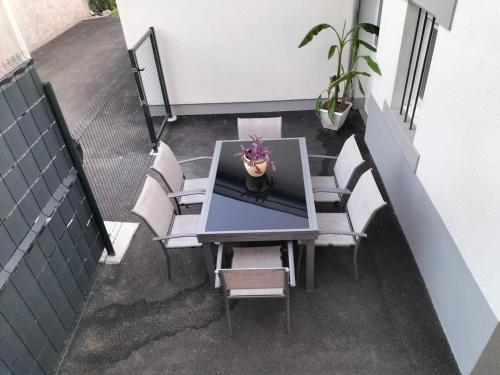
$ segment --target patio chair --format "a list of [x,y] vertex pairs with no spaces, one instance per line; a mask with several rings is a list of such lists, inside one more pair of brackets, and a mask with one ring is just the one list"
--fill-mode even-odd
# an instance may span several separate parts
[[[335,213],[316,213],[319,230],[319,235],[315,242],[315,246],[353,247],[353,262],[355,279],[358,280],[358,251],[361,239],[367,237],[366,230],[371,222],[377,211],[386,205],[373,177],[372,171],[370,168],[360,177],[347,202],[345,212]],[[304,248],[302,245],[299,252],[299,257],[297,267],[297,273],[299,272]]]
[[156,237],[153,239],[161,243],[166,259],[168,280],[171,280],[171,264],[168,252],[169,248],[193,248],[203,246],[197,240],[196,232],[199,218],[199,215],[175,215],[173,205],[158,181],[147,175],[144,186],[136,203],[131,212],[141,218],[147,225]]
[[265,139],[281,139],[282,117],[274,117],[272,118],[238,118],[238,140],[249,140],[250,136],[256,135]]
[[[220,278],[223,289],[223,295],[225,303],[228,328],[229,335],[232,336],[232,330],[229,301],[233,299],[264,298],[282,298],[285,300],[287,321],[287,333],[290,333],[290,312],[289,289],[289,269],[283,266],[280,254],[280,246],[270,246],[266,247],[259,247],[243,248],[235,247],[231,268],[227,269],[215,269],[216,277]],[[221,246],[219,246],[218,261],[221,254]]]
[[333,174],[329,176],[312,176],[312,183],[315,202],[340,202],[343,195],[349,193],[348,187],[350,186],[352,178],[357,169],[365,162],[358,147],[354,135],[351,135],[345,142],[338,156],[320,155],[309,155],[309,158],[317,158],[329,160],[336,160],[333,169]]
[[185,206],[204,203],[205,197],[205,192],[208,182],[207,178],[186,179],[183,172],[181,165],[185,163],[190,162],[207,159],[212,159],[212,157],[206,156],[192,158],[181,161],[178,161],[171,149],[166,143],[159,141],[158,152],[151,169],[160,175],[167,187],[171,193],[169,197],[174,199],[177,207],[178,213],[181,214],[181,206]]

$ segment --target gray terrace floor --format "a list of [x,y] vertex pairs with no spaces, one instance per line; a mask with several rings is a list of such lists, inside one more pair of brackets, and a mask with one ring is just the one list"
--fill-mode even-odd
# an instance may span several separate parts
[[[292,332],[288,337],[284,332],[284,311],[281,301],[240,301],[233,307],[234,337],[227,337],[222,297],[209,290],[202,252],[198,249],[172,251],[173,282],[166,281],[164,257],[160,246],[151,241],[152,234],[142,224],[121,266],[100,266],[94,291],[61,369],[62,374],[219,374],[454,374],[458,372],[410,250],[391,208],[387,207],[377,215],[369,231],[369,240],[362,245],[360,252],[360,280],[355,282],[352,275],[351,252],[342,250],[318,249],[315,292],[304,292],[303,281],[291,294]],[[168,130],[163,137],[180,157],[210,154],[217,139],[236,139],[236,115],[184,116]],[[336,154],[347,137],[353,132],[359,135],[358,140],[362,143],[364,127],[357,111],[350,114],[348,125],[338,133],[323,133],[313,112],[282,112],[285,137],[306,136],[309,152]],[[197,177],[204,176],[209,168],[205,166],[187,171],[189,176]],[[311,167],[318,173],[325,169],[322,164]],[[364,156],[370,160],[367,150],[363,145]]]
[[[223,299],[209,288],[203,255],[199,249],[172,251],[173,282],[166,281],[164,257],[160,245],[151,241],[153,235],[141,224],[121,265],[99,266],[94,289],[60,368],[59,374],[403,374],[458,374],[457,368],[408,245],[390,205],[378,213],[368,232],[369,238],[360,248],[360,280],[355,282],[352,274],[351,253],[345,250],[319,249],[316,254],[316,290],[305,293],[303,279],[291,295],[292,333],[288,337],[284,330],[284,309],[281,301],[240,301],[233,306],[233,338],[227,336]],[[35,64],[42,78],[53,82],[67,119],[74,124],[80,123],[92,109],[92,101],[129,66],[118,19],[104,18],[82,22],[34,54]],[[216,140],[236,138],[236,115],[183,116],[163,133],[163,138],[181,158],[210,154]],[[306,136],[309,152],[337,154],[346,138],[354,132],[370,167],[374,165],[363,141],[364,126],[358,112],[352,111],[345,126],[339,133],[324,132],[312,111],[271,114],[283,116],[284,137]],[[207,176],[209,164],[191,164],[185,173],[191,177]],[[318,161],[311,164],[312,172],[325,173],[327,166]],[[122,118],[129,118],[126,107]],[[269,114],[255,114],[250,116],[265,116]]]

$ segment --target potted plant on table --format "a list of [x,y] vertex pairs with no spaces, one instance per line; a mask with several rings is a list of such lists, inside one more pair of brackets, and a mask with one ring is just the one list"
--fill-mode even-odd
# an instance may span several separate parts
[[[326,29],[331,29],[335,34],[337,43],[330,46],[328,52],[328,60],[337,55],[337,73],[330,77],[328,87],[319,94],[316,103],[316,113],[321,120],[324,128],[335,130],[339,130],[345,122],[348,113],[352,106],[352,103],[348,101],[348,98],[353,80],[357,81],[360,91],[364,96],[364,90],[359,79],[360,76],[371,76],[368,72],[355,70],[356,62],[361,59],[365,60],[369,68],[374,72],[380,75],[381,73],[377,63],[368,55],[358,54],[361,46],[373,52],[377,51],[376,47],[360,39],[360,31],[363,30],[374,35],[378,35],[379,31],[379,27],[369,23],[360,23],[356,25],[350,30],[346,32],[345,29],[346,24],[344,21],[344,26],[341,33],[334,27],[325,23],[319,24],[313,27],[305,36],[299,45],[300,48],[308,44],[317,35],[322,31]],[[347,45],[352,44],[351,57],[347,69],[343,66],[342,59]]]
[[259,177],[263,175],[266,171],[268,165],[270,165],[273,171],[276,171],[276,167],[275,163],[269,158],[272,152],[268,147],[264,146],[262,139],[255,135],[250,137],[252,140],[251,146],[247,148],[240,144],[241,150],[239,153],[235,154],[235,156],[239,156],[242,160],[246,170],[250,176],[255,177]]

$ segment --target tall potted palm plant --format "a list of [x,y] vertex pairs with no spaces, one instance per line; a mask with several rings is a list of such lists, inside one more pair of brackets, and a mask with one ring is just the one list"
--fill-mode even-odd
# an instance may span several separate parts
[[[308,44],[317,35],[323,30],[330,29],[334,32],[336,39],[336,43],[330,46],[328,52],[327,56],[329,60],[336,56],[337,58],[337,70],[335,74],[329,78],[329,83],[326,89],[321,92],[318,97],[316,103],[316,112],[322,121],[323,127],[334,130],[339,130],[345,122],[348,113],[352,106],[352,103],[348,101],[353,81],[356,80],[361,93],[365,95],[364,90],[359,79],[360,76],[371,76],[368,72],[355,70],[356,62],[361,59],[365,60],[369,68],[374,72],[380,75],[381,73],[377,63],[368,55],[359,53],[360,46],[376,53],[376,47],[365,41],[360,39],[360,31],[363,30],[374,35],[378,35],[379,31],[379,27],[369,23],[359,23],[346,32],[345,28],[346,24],[345,22],[341,32],[331,25],[324,23],[314,26],[305,36],[299,45],[299,49]],[[350,60],[346,69],[341,61],[348,45],[352,45],[352,51]]]

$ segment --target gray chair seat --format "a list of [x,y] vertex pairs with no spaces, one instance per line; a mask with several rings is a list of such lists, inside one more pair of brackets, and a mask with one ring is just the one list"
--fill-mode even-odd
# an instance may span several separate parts
[[181,161],[178,161],[176,157],[168,145],[160,141],[158,148],[158,153],[151,168],[154,171],[162,178],[170,193],[169,197],[175,199],[179,215],[181,212],[181,206],[198,204],[202,204],[205,200],[205,193],[208,182],[207,178],[186,179],[182,168],[181,164],[212,158],[208,156],[197,157]]
[[[182,191],[206,190],[208,183],[208,178],[198,178],[194,179],[185,179]],[[205,198],[205,194],[194,194],[192,195],[186,195],[181,197],[179,202],[181,205],[198,204],[204,201]]]
[[146,176],[146,181],[134,207],[132,208],[131,212],[144,220],[144,221],[155,235],[154,240],[161,242],[167,265],[167,277],[171,281],[171,264],[169,255],[167,250],[170,248],[185,248],[202,247],[198,242],[196,233],[199,219],[199,215],[175,215],[174,211],[174,207],[168,196],[158,182],[150,176]]
[[232,268],[267,268],[282,267],[281,253],[279,246],[273,246],[271,247],[258,247],[238,248],[234,248],[234,254],[232,260]]
[[[235,248],[232,260],[232,269],[239,269],[272,268],[279,268],[283,266],[282,263],[280,249],[277,245],[273,247],[261,247],[239,248]],[[284,288],[260,288],[258,289],[233,289],[229,290],[229,296],[239,296],[252,295],[256,296],[263,295],[275,295],[284,294]]]
[[316,155],[310,154],[308,158],[315,159],[330,160],[334,161],[333,171],[333,175],[327,176],[312,176],[312,184],[315,202],[341,202],[342,195],[351,193],[348,189],[351,184],[356,171],[364,162],[362,155],[358,147],[354,134],[345,141],[345,142],[338,156],[322,155]]
[[[346,213],[317,213],[317,218],[319,230],[321,232],[325,232],[335,228],[334,230],[350,232],[351,230],[348,217]],[[319,235],[315,242],[316,246],[351,246],[356,244],[354,237],[348,235],[324,234],[323,235]]]
[[[244,248],[234,247],[234,251],[231,268],[227,269],[220,268],[222,259],[223,245],[221,244],[218,251],[216,276],[221,279],[226,309],[226,315],[228,323],[229,334],[232,334],[230,310],[228,299],[253,298],[285,298],[287,317],[287,332],[290,333],[289,285],[290,281],[289,276],[289,269],[284,267],[281,258],[280,246],[254,247]],[[293,254],[289,252],[289,255],[293,258]]]
[[[313,190],[324,189],[334,189],[338,187],[333,176],[311,176]],[[314,200],[317,202],[340,202],[340,197],[339,193],[331,192],[314,192]]]
[[[187,233],[196,233],[198,224],[199,215],[186,214],[182,215],[175,215],[170,233],[170,235],[175,235]],[[172,238],[165,241],[166,248],[179,248],[200,247],[202,244],[197,241],[197,236],[187,237]]]
[[[355,279],[358,280],[358,250],[361,239],[367,237],[366,230],[377,211],[386,205],[375,181],[371,168],[360,177],[349,198],[346,204],[346,210],[342,213],[316,213],[319,230],[319,235],[315,242],[315,246],[353,247],[353,259]],[[302,246],[299,255],[297,268],[299,271],[304,247]]]

